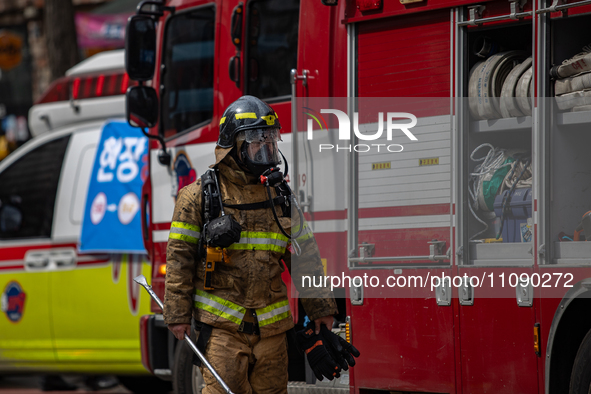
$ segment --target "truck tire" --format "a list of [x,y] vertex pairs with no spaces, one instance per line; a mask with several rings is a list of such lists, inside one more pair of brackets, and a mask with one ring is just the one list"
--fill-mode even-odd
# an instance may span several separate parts
[[573,367],[570,381],[569,394],[587,394],[590,392],[591,384],[591,329],[584,338],[578,350]]
[[151,393],[158,394],[167,394],[171,392],[172,388],[170,383],[154,376],[117,376],[120,383],[131,392],[139,394]]
[[184,341],[177,344],[175,354],[172,380],[175,394],[200,394],[204,386],[204,382],[199,368],[192,363],[193,357],[193,352]]

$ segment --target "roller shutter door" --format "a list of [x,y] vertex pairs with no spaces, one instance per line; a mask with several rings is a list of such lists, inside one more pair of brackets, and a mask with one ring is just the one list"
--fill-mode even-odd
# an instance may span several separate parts
[[451,24],[449,10],[440,11],[359,23],[357,41],[357,97],[450,97],[450,66]]

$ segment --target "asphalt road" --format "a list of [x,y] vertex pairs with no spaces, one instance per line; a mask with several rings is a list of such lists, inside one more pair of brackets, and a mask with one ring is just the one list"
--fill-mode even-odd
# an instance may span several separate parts
[[98,391],[93,391],[84,384],[84,377],[76,376],[65,376],[63,379],[79,388],[75,391],[41,391],[41,381],[42,377],[37,375],[20,375],[18,376],[0,376],[0,393],[30,394],[47,393],[60,394],[83,393],[132,393],[120,385],[112,388]]

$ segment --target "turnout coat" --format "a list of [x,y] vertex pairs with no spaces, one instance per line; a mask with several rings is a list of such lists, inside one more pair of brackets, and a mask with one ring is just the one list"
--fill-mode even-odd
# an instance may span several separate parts
[[[219,328],[236,331],[247,314],[254,311],[262,338],[286,332],[294,325],[288,301],[286,286],[281,277],[285,264],[290,271],[305,310],[310,320],[337,313],[336,303],[329,289],[321,288],[302,288],[302,276],[323,276],[324,272],[317,245],[312,232],[306,224],[296,240],[301,250],[292,267],[291,240],[283,235],[274,218],[271,208],[244,210],[225,208],[225,214],[231,214],[242,228],[240,241],[233,244],[225,250],[228,262],[216,263],[212,278],[213,290],[204,291],[205,257],[199,255],[198,246],[203,227],[203,217],[201,183],[200,179],[179,191],[174,211],[167,249],[164,319],[166,324],[183,323],[190,324],[191,314],[199,321]],[[230,149],[216,147],[216,156],[223,204],[234,205],[260,202],[268,200],[267,190],[255,176],[245,173],[228,153]],[[299,215],[294,214],[293,221],[288,217],[283,217],[281,207],[275,207],[280,221],[287,234],[300,228]]]

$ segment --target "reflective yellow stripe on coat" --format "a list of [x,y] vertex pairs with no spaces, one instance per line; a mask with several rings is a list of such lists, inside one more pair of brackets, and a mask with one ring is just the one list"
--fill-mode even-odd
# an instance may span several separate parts
[[222,298],[200,290],[195,290],[194,300],[196,308],[201,309],[223,318],[231,321],[239,325],[243,319],[246,312],[245,308]]
[[[300,243],[305,241],[314,236],[313,231],[309,228],[309,224],[305,220],[303,229],[301,233],[297,239],[296,237],[296,241]],[[295,235],[299,231],[300,225],[296,226],[292,229],[292,234]]]
[[[246,312],[245,308],[229,301],[201,290],[195,290],[194,300],[194,304],[196,308],[203,310],[230,321],[238,325],[242,322]],[[262,327],[279,321],[291,317],[291,312],[288,300],[284,300],[270,305],[266,307],[255,310],[259,326]]]
[[198,244],[199,239],[201,234],[200,233],[201,229],[197,226],[188,223],[180,222],[171,222],[171,228],[169,234],[169,239],[176,239],[195,244]]
[[288,300],[284,300],[270,305],[264,308],[258,309],[256,311],[259,327],[262,327],[290,317],[291,317],[291,312]]
[[285,253],[289,239],[282,234],[271,232],[241,232],[241,237],[239,241],[229,246],[227,249],[232,250],[265,250],[282,253]]

